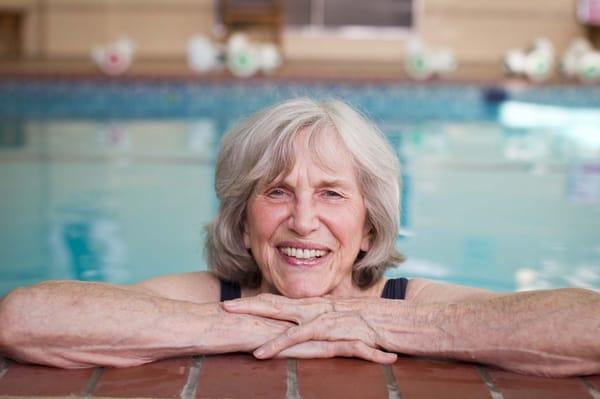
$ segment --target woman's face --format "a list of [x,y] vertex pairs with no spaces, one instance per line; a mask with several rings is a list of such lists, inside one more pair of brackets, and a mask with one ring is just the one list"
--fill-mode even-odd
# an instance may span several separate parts
[[366,212],[363,196],[360,192],[350,154],[344,148],[337,137],[330,135],[319,140],[327,159],[326,167],[315,162],[308,147],[306,135],[301,132],[295,143],[295,163],[291,172],[281,180],[258,187],[249,200],[247,207],[247,216],[244,239],[246,247],[250,249],[261,270],[267,289],[294,298],[321,296],[327,294],[349,295],[352,289],[352,266],[360,250],[367,251],[369,247],[369,230],[366,224]]

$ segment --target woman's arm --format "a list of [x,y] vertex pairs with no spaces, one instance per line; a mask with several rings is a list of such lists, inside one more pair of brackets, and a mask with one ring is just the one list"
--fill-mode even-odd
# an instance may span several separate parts
[[496,365],[518,372],[551,376],[563,376],[600,373],[600,294],[582,289],[562,289],[558,290],[522,292],[491,297],[485,296],[481,299],[471,298],[467,301],[455,303],[435,303],[421,304],[408,302],[393,312],[380,311],[364,315],[379,333],[380,345],[388,350],[417,355],[438,356]]
[[416,355],[442,357],[491,364],[515,371],[539,375],[558,376],[600,373],[600,294],[582,289],[567,289],[506,294],[496,294],[467,289],[443,294],[455,297],[453,303],[386,300],[378,298],[343,299],[331,298],[316,298],[296,300],[267,295],[225,303],[225,309],[231,312],[251,314],[294,321],[300,325],[291,328],[284,334],[262,346],[255,354],[259,357],[266,358],[287,350],[290,346],[312,340],[339,341],[358,340],[372,348],[380,347],[388,351]]
[[225,313],[217,302],[202,304],[160,297],[151,289],[153,284],[134,287],[67,281],[54,281],[15,290],[0,301],[0,353],[18,360],[68,368],[102,365],[122,367],[136,365],[171,356],[252,350],[286,330],[289,323],[270,320],[248,315],[234,315]]

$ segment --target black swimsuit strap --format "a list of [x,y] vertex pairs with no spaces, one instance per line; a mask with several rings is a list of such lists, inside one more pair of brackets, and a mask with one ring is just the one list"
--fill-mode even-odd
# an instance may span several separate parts
[[[387,299],[404,299],[405,296],[408,279],[404,278],[398,278],[386,281],[381,297]],[[239,284],[221,280],[220,280],[220,301],[223,301],[237,299],[241,297],[241,290]]]
[[404,278],[393,279],[387,280],[382,293],[380,297],[387,299],[405,299],[406,289],[408,283],[408,279]]
[[220,301],[223,301],[237,299],[241,297],[241,290],[239,284],[222,280],[218,280],[220,281]]

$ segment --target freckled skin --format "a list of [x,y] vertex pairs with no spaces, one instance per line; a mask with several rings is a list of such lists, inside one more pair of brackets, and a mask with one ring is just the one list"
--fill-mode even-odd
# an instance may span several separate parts
[[[344,296],[354,296],[360,290],[352,285],[352,266],[360,250],[369,250],[369,230],[366,224],[366,212],[363,195],[360,191],[350,155],[333,135],[323,139],[322,145],[332,146],[326,169],[313,160],[304,135],[300,134],[296,142],[296,161],[292,171],[279,182],[275,182],[258,188],[248,201],[245,243],[252,252],[263,274],[264,281],[261,291],[279,293],[291,298],[313,297],[329,294]],[[284,241],[311,243],[326,247],[331,251],[319,264],[312,266],[289,265],[276,247]]]

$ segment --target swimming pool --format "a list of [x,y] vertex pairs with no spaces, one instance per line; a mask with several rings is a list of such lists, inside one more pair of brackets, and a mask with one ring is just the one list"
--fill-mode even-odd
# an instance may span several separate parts
[[127,283],[162,274],[203,269],[202,226],[214,216],[217,203],[212,187],[215,156],[222,133],[240,118],[276,101],[294,96],[339,97],[358,107],[381,127],[400,156],[403,168],[400,247],[409,260],[389,274],[415,276],[500,290],[573,286],[600,289],[600,88],[544,87],[501,90],[472,85],[330,84],[276,83],[265,81],[205,83],[191,82],[131,81],[126,82],[0,80],[0,183],[3,191],[0,206],[0,295],[17,286],[45,280],[69,278]]

